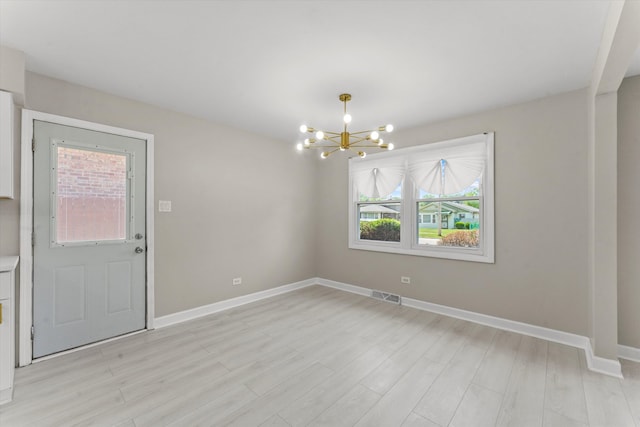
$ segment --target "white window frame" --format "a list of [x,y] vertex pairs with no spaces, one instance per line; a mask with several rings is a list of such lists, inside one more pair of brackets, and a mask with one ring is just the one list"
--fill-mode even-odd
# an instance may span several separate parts
[[402,181],[401,220],[401,242],[385,242],[360,239],[359,235],[358,196],[351,171],[352,162],[358,161],[359,158],[351,158],[349,164],[349,248],[352,249],[449,259],[487,263],[495,263],[494,169],[494,132],[487,132],[481,134],[401,149],[390,152],[377,153],[366,157],[368,161],[377,158],[383,159],[388,156],[409,155],[420,151],[441,149],[457,145],[464,145],[484,141],[486,145],[486,163],[480,186],[480,246],[476,248],[465,248],[446,246],[418,245],[418,213],[417,203],[419,190],[407,173]]

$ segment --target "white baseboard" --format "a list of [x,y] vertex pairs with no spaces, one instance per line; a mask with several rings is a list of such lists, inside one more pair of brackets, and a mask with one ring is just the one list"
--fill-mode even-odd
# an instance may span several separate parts
[[[450,307],[410,298],[402,297],[402,305],[468,321],[492,327],[538,338],[566,345],[584,350],[586,355],[587,365],[590,370],[612,376],[622,378],[620,361],[597,357],[593,353],[591,343],[588,337],[506,319]],[[372,290],[366,288],[320,278],[316,278],[317,284],[361,295],[371,296]]]
[[584,350],[589,370],[622,379],[623,378],[620,361],[606,358],[599,357],[594,355],[592,346],[590,340],[588,340],[588,344]]
[[372,289],[362,287],[339,282],[321,278],[315,278],[315,283],[324,286],[356,294],[366,296],[371,296]]
[[313,285],[317,283],[316,279],[308,279],[302,281],[293,283],[262,291],[229,299],[183,311],[155,318],[154,323],[154,328],[160,328],[195,319],[229,309],[292,291]]
[[[588,368],[593,371],[612,376],[622,378],[620,361],[595,356],[589,338],[584,336],[478,313],[405,297],[402,297],[402,305],[480,324],[582,349],[585,353]],[[320,285],[364,296],[371,296],[372,289],[321,278],[312,278],[306,280],[234,298],[156,318],[155,327],[160,328],[205,316],[253,302],[313,285]],[[623,346],[619,346],[620,357],[634,361],[640,361],[640,349]]]
[[[0,405],[2,405],[11,402],[13,397],[13,385],[11,388],[0,390]],[[13,384],[13,382],[10,383]]]
[[623,359],[631,361],[640,363],[640,348],[636,348],[622,345],[618,345],[618,356]]

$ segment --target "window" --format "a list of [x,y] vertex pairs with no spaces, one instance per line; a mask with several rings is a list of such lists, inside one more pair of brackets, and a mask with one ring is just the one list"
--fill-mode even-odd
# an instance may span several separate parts
[[493,143],[494,133],[486,133],[463,138],[370,155],[363,159],[356,156],[349,161],[350,195],[349,248],[356,249],[494,263]]
[[80,146],[61,145],[55,142],[52,154],[56,165],[53,170],[55,182],[55,196],[53,200],[55,214],[52,218],[52,245],[84,244],[105,241],[122,241],[126,239],[129,224],[128,211],[128,154]]

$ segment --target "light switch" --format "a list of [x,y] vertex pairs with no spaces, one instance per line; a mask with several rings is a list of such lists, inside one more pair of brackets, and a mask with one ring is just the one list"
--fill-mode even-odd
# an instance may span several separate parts
[[158,211],[161,212],[171,212],[172,210],[171,201],[159,200],[159,206]]

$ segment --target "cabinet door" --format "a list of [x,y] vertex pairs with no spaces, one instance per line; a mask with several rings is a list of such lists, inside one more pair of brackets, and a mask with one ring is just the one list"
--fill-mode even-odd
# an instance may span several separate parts
[[0,91],[0,198],[8,198],[12,199],[14,197],[13,186],[13,150],[14,142],[13,138],[14,120],[14,107],[12,94],[4,91]]
[[11,388],[12,377],[11,373],[13,361],[12,355],[13,347],[11,344],[12,336],[11,332],[12,324],[11,320],[12,316],[11,308],[9,299],[0,299],[2,320],[0,324],[0,402],[3,395],[2,391]]

